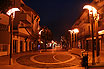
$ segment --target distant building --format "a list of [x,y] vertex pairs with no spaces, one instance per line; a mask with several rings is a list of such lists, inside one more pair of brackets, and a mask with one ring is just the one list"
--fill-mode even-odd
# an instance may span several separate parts
[[[74,28],[78,28],[79,29],[78,38],[78,47],[81,48],[91,50],[92,49],[91,42],[92,38],[91,40],[91,24],[90,23],[88,10],[83,10],[83,11],[79,17],[75,22],[73,26],[72,25],[72,30]],[[90,5],[94,6],[97,10],[100,15],[99,14],[100,18],[98,24],[98,28],[99,32],[102,32],[100,33],[99,34],[99,41],[100,51],[104,50],[104,0],[93,0],[91,4]],[[95,48],[96,50],[96,45],[95,41],[96,43],[95,30],[95,24],[93,24],[94,28],[93,27],[94,31],[94,42]],[[74,46],[74,41],[73,44]]]
[[[13,21],[13,53],[18,53],[32,50],[33,49],[37,46],[36,45],[34,42],[37,40],[38,34],[38,32],[40,28],[39,24],[40,18],[38,14],[32,9],[25,4],[22,0],[10,0],[12,1],[12,5],[11,8],[14,7],[18,8],[21,10],[17,12],[15,12],[15,17]],[[2,14],[1,12],[0,17],[0,55],[6,55],[10,53],[10,27],[9,22],[10,24],[9,16],[5,15],[7,14]]]

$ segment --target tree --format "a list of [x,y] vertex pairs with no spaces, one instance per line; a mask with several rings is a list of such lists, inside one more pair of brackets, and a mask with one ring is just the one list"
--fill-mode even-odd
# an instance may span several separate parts
[[53,41],[51,40],[53,39],[51,30],[44,26],[45,27],[42,27],[43,32],[42,30],[41,35],[41,39],[44,43],[45,48],[46,50],[46,43]]
[[12,4],[11,0],[0,0],[0,10],[2,13],[6,13],[8,9]]
[[47,42],[51,42],[53,38],[51,30],[44,26],[45,27],[42,27],[43,30],[41,35],[41,39],[44,40],[44,38]]
[[67,51],[69,47],[69,41],[70,41],[69,37],[70,39],[69,34],[68,32],[65,32],[61,39],[63,40],[61,40],[62,42],[62,47],[66,49]]

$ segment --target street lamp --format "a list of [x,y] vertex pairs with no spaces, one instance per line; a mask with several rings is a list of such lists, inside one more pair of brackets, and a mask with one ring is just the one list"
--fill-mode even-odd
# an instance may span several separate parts
[[39,33],[40,36],[42,34],[40,33],[44,30],[40,30]]
[[67,30],[70,32],[71,36],[70,48],[72,48],[72,38],[73,30]]
[[[67,30],[70,32],[71,36],[71,45],[70,43],[72,49],[72,34],[74,34],[74,40],[75,44],[74,42],[74,46],[78,46],[77,45],[77,33],[80,31],[76,28],[72,30]],[[76,35],[76,39],[75,38],[75,33]],[[75,41],[75,40],[76,40],[76,43]]]
[[[41,40],[41,34],[43,30],[44,29],[40,30],[38,34],[39,34],[39,42],[42,43],[43,43]],[[40,46],[40,54],[41,52],[41,44]]]
[[6,14],[10,16],[13,14],[13,18],[15,18],[15,12],[17,11],[21,11],[17,8],[13,8],[9,10],[8,10]]
[[97,12],[96,8],[93,7],[89,5],[86,5],[82,8],[84,9],[88,9],[89,11],[90,16],[90,20],[92,32],[92,54],[93,52],[92,57],[92,64],[95,64],[95,60],[94,47],[94,39],[93,26],[93,20],[95,20],[95,24],[96,38],[96,44],[97,54],[97,58],[99,55],[99,51],[98,38],[98,26],[99,14],[97,14]]
[[77,35],[79,32],[80,31],[76,28],[73,30],[76,35],[76,40],[75,45],[77,48],[78,44],[77,39]]
[[99,36],[100,35],[104,34],[104,30],[100,30],[102,31],[98,31]]
[[10,16],[11,23],[10,24],[10,36],[11,34],[10,39],[10,59],[9,64],[12,65],[13,63],[12,54],[13,48],[12,50],[13,46],[13,20],[15,17],[15,12],[17,11],[21,11],[17,8],[13,8],[9,10],[8,10],[6,14]]

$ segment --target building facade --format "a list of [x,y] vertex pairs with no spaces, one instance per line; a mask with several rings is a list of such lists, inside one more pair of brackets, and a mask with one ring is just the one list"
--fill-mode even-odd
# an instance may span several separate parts
[[[22,0],[11,0],[12,2],[12,6],[9,8],[11,8],[15,7],[20,9],[20,11],[16,12],[15,11],[15,16],[13,20],[13,37],[12,35],[13,39],[13,46],[12,44],[13,48],[13,53],[18,53],[27,51],[31,51],[32,50],[37,46],[35,42],[36,41],[38,40],[38,33],[40,28],[39,24],[40,18],[38,14],[32,9],[25,4]],[[10,18],[8,15],[4,14],[1,13],[0,16],[0,54],[3,55],[9,55],[10,51],[10,21],[11,23]]]
[[[75,22],[73,26],[72,25],[72,30],[74,28],[78,28],[79,29],[79,33],[77,35],[78,41],[77,39],[78,43],[78,48],[87,49],[88,50],[92,50],[91,41],[92,40],[91,37],[91,31],[92,33],[90,19],[89,15],[89,11],[87,10],[83,10],[83,11],[79,17]],[[93,0],[91,4],[90,2],[90,5],[96,8],[98,12],[99,16],[98,27],[99,36],[98,37],[99,41],[100,51],[104,50],[104,0]],[[93,25],[94,37],[94,46],[96,50],[96,36],[95,38],[96,35],[95,24],[93,21]],[[73,43],[74,45],[74,40]]]

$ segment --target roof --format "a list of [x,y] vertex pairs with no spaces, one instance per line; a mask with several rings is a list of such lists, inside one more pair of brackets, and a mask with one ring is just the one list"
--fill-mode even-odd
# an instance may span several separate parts
[[21,7],[27,11],[31,11],[35,14],[39,16],[37,12],[31,8],[23,2],[21,5]]

